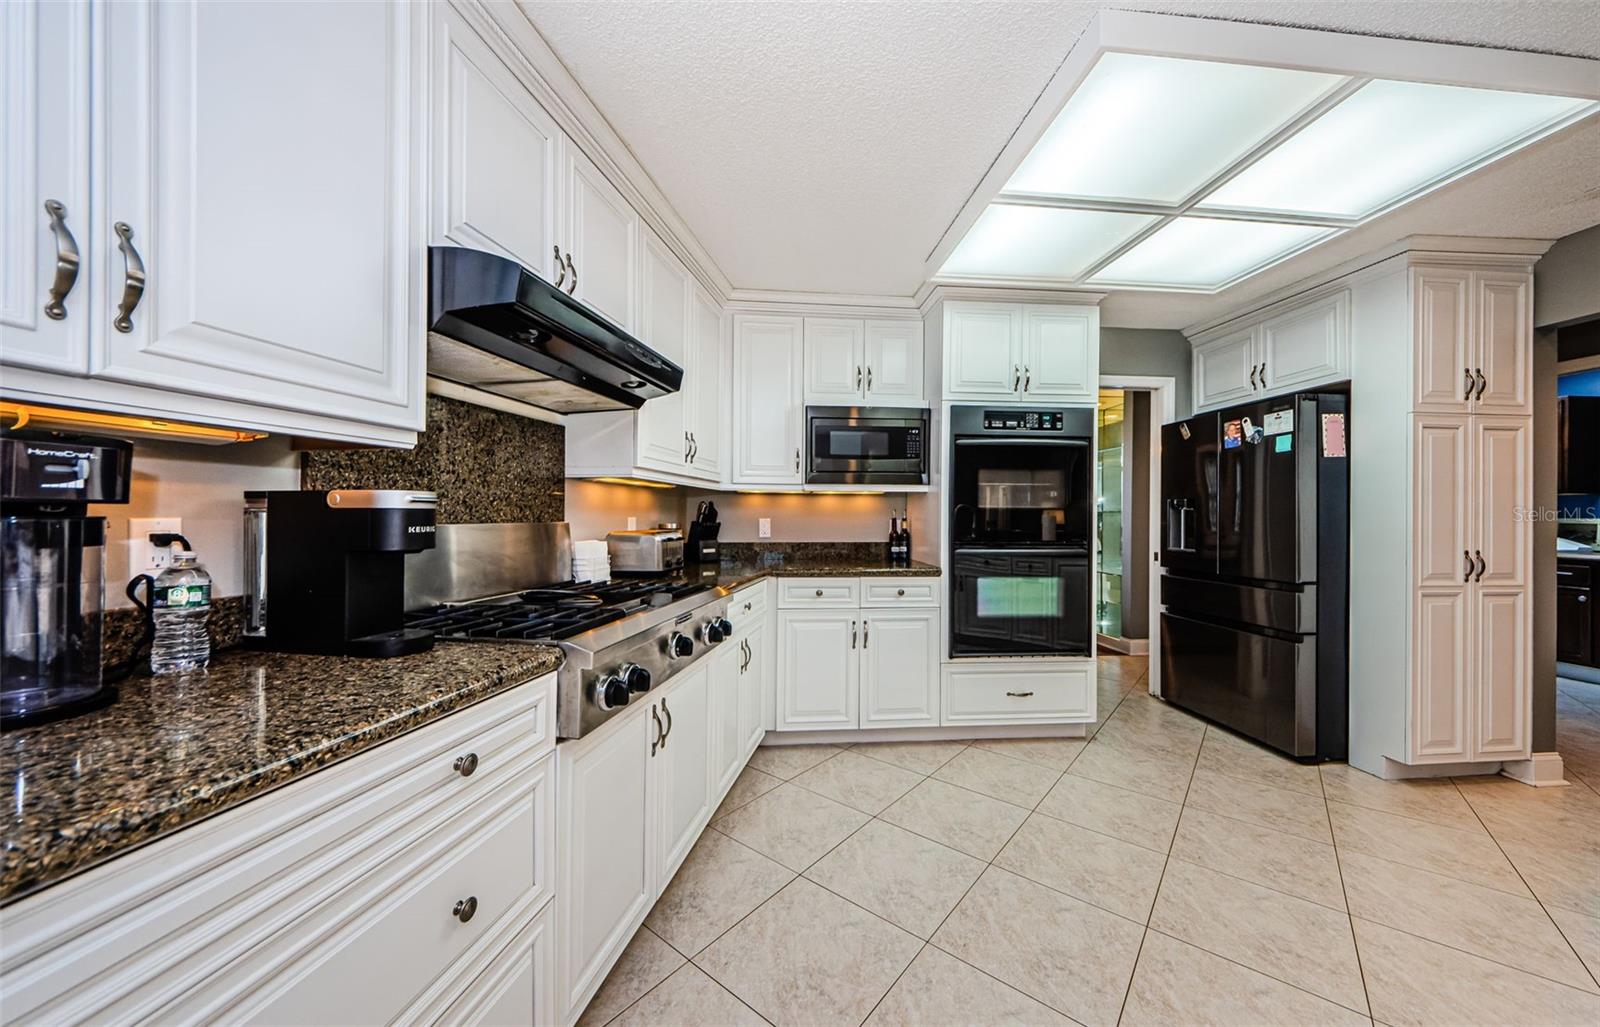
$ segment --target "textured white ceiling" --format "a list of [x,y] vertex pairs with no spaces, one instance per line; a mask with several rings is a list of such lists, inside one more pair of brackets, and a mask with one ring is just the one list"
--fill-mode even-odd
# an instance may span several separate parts
[[[789,2],[730,0],[520,0],[531,19],[737,288],[907,296],[921,285],[922,263],[1097,9],[1108,5],[1089,2]],[[1105,301],[1106,324],[1177,327],[1219,313],[1262,293],[1412,233],[1558,237],[1600,221],[1595,167],[1600,163],[1600,126],[1594,124],[1541,145],[1215,297],[1119,293]],[[1150,2],[1129,8],[1393,36],[1600,57],[1600,8],[1591,0],[1523,2],[1247,2]]]

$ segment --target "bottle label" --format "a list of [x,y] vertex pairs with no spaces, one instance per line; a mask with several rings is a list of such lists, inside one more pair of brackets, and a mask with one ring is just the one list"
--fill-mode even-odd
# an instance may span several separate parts
[[211,584],[190,584],[188,585],[176,585],[153,590],[153,607],[158,608],[190,608],[210,606]]

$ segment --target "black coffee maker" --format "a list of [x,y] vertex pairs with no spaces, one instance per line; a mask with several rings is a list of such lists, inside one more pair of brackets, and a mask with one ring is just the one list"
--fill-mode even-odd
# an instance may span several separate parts
[[[433,647],[433,632],[403,627],[404,555],[434,548],[437,498],[434,493],[402,490],[317,490],[250,493],[248,499],[265,505],[265,575],[260,596],[247,596],[247,602],[264,622],[264,633],[244,639],[252,647],[304,653],[364,657],[390,657],[426,651]],[[259,554],[246,554],[246,566],[260,566]]]
[[105,680],[102,665],[105,518],[87,515],[87,503],[127,503],[131,476],[132,444],[119,440],[45,432],[12,431],[0,436],[0,667],[0,727],[20,727],[98,708],[111,702],[117,693]]

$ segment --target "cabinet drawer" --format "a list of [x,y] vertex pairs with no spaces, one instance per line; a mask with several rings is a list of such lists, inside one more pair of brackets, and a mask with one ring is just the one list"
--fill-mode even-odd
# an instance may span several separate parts
[[859,604],[859,584],[857,578],[843,578],[824,577],[820,578],[779,578],[779,609],[826,609],[857,608]]
[[1559,587],[1580,588],[1589,588],[1594,584],[1591,565],[1575,561],[1558,561],[1557,570],[1557,583]]
[[[203,821],[8,907],[0,993],[0,1018],[9,1023],[160,1020],[171,1023],[211,1020],[321,941],[306,926],[334,910],[349,918],[359,911],[345,899],[405,849],[422,842],[439,825],[513,787],[553,749],[552,673]],[[541,827],[537,881],[546,882],[550,831]],[[472,753],[479,758],[470,778],[455,770],[455,761]],[[325,928],[343,937],[340,920]]]
[[553,757],[545,756],[532,769],[524,769],[464,809],[454,811],[426,836],[326,905],[331,911],[315,910],[291,931],[317,940],[314,948],[278,969],[247,1005],[228,1011],[225,1020],[278,1025],[387,1022],[405,1009],[416,994],[447,971],[472,946],[506,919],[527,908],[529,895],[549,889],[550,862],[537,856],[538,847],[549,838],[553,819]]
[[939,601],[939,577],[865,577],[860,579],[861,595],[862,608],[917,607],[937,606]]
[[1085,722],[1094,719],[1095,690],[1093,669],[1086,666],[1053,669],[969,668],[946,666],[943,679],[942,720],[943,725],[982,723],[1023,723],[1037,721]]
[[731,595],[728,602],[728,618],[734,625],[736,634],[743,632],[752,626],[764,621],[769,606],[768,591],[772,580],[764,579],[753,584],[740,589]]

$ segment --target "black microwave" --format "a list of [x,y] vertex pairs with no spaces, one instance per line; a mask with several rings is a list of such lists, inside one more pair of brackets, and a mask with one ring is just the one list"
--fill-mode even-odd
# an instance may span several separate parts
[[917,485],[928,483],[929,410],[925,408],[810,407],[805,411],[807,456],[805,482],[809,485]]

